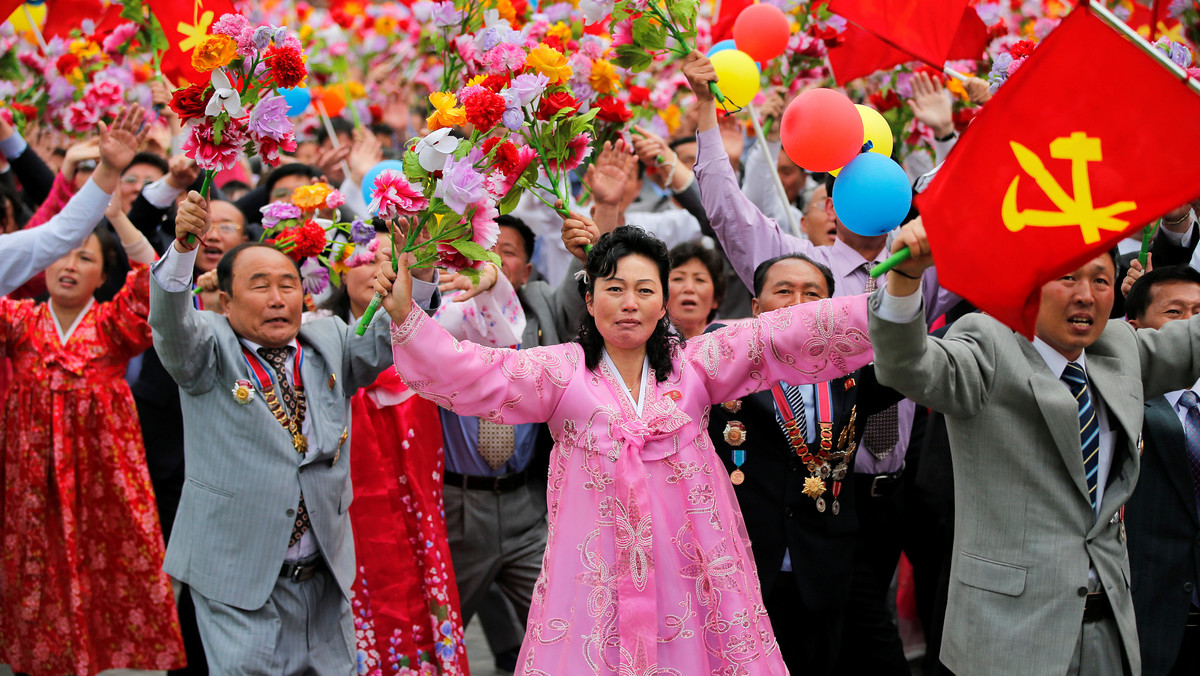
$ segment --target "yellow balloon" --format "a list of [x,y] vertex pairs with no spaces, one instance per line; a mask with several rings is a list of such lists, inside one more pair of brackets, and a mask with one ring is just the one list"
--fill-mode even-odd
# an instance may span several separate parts
[[744,52],[734,49],[729,49],[712,54],[711,61],[719,79],[718,86],[727,100],[725,105],[728,110],[747,106],[759,92],[761,87],[761,74],[753,59]]
[[[32,34],[33,28],[31,28],[27,15],[23,7],[18,7],[7,19],[12,25],[17,34],[21,34],[29,32],[31,41],[35,40]],[[47,12],[45,3],[37,5],[24,5],[30,10],[30,14],[33,18],[35,24],[39,29],[44,26]]]
[[[869,140],[873,145],[871,151],[888,157],[892,154],[894,140],[890,127],[885,118],[878,112],[872,108],[859,104],[855,105],[863,121],[864,133],[864,144]],[[832,175],[837,176],[841,169],[830,171]]]

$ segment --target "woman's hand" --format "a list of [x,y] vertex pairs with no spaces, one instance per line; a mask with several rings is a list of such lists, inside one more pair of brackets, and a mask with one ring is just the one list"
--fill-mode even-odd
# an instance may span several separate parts
[[586,263],[587,257],[586,247],[592,245],[600,236],[599,226],[591,219],[571,211],[568,216],[564,219],[561,234],[563,242],[568,251],[577,258]]
[[499,278],[499,267],[490,262],[485,264],[481,270],[478,284],[474,283],[467,276],[455,273],[448,273],[440,277],[439,290],[443,295],[452,290],[458,290],[462,292],[455,296],[454,302],[464,302],[494,288]]
[[375,291],[383,297],[383,306],[390,316],[395,324],[402,324],[407,318],[412,306],[412,277],[409,271],[408,266],[416,262],[411,253],[400,254],[398,270],[393,270],[391,265],[387,264],[381,265],[376,280]]

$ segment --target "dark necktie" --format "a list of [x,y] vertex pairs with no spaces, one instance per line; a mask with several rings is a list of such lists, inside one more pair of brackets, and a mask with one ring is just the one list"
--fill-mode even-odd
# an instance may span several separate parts
[[1062,377],[1077,401],[1082,455],[1091,506],[1095,511],[1096,505],[1099,458],[1099,429],[1097,413],[1091,398],[1086,375],[1082,367],[1074,362],[1069,362],[1064,371]]
[[[1198,404],[1200,400],[1196,393],[1191,390],[1186,390],[1179,399],[1179,404],[1188,410],[1184,421],[1185,441],[1190,471],[1195,494],[1195,502],[1198,515],[1200,515],[1200,408]],[[1192,603],[1200,607],[1200,587],[1193,591]]]
[[[869,417],[866,423],[862,444],[877,460],[883,460],[890,455],[899,441],[898,412],[897,404],[892,406]],[[867,274],[867,280],[865,289],[867,293],[874,292],[878,287],[876,278],[870,277],[870,271],[874,265],[870,263],[866,263],[861,267]]]
[[[797,386],[791,386],[781,382],[780,385],[784,393],[785,398],[790,406],[800,432],[802,439],[807,442],[808,437],[805,405],[801,389]],[[776,405],[777,420],[783,430],[786,437],[788,432],[782,413]]]
[[[289,359],[289,351],[287,347],[276,348],[260,347],[258,352],[271,366],[275,373],[278,393],[296,424],[297,430],[302,427],[305,415],[306,404],[303,391],[296,392],[287,376],[287,366]],[[302,492],[301,494],[288,547],[295,546],[310,526],[310,520]]]

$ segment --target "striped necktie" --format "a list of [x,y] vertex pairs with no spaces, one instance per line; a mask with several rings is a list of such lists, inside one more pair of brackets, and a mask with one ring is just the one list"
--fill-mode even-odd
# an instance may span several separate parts
[[[780,381],[780,386],[784,393],[785,397],[791,408],[801,434],[801,438],[807,442],[808,436],[805,405],[801,389],[797,386],[792,386]],[[777,404],[776,409],[777,421],[787,437],[787,430],[784,417]]]
[[[1200,397],[1191,390],[1186,390],[1179,399],[1179,404],[1187,409],[1184,423],[1185,437],[1185,443],[1188,459],[1190,472],[1195,492],[1195,506],[1198,514],[1200,514],[1200,406]],[[1193,590],[1192,602],[1195,606],[1200,607],[1200,587]]]
[[1066,367],[1062,377],[1077,401],[1082,453],[1090,500],[1094,511],[1096,507],[1096,503],[1099,457],[1099,426],[1095,408],[1092,402],[1085,372],[1076,362],[1069,362]]

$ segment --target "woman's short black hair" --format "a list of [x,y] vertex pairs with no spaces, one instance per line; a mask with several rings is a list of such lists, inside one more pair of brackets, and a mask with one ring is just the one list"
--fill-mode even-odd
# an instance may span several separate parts
[[[589,252],[585,266],[586,274],[583,290],[594,295],[596,281],[612,277],[616,272],[620,260],[631,255],[641,255],[652,261],[658,268],[664,307],[669,297],[669,258],[666,245],[660,240],[637,226],[620,226],[610,233],[603,235]],[[650,368],[654,369],[656,380],[662,382],[668,379],[672,373],[671,351],[681,341],[664,313],[646,344]],[[586,367],[592,371],[598,368],[604,346],[604,338],[599,332],[593,316],[586,312],[581,321],[579,340],[584,350]]]
[[726,287],[724,261],[719,253],[714,249],[706,247],[698,241],[682,242],[671,249],[669,255],[671,271],[694,259],[699,260],[707,269],[713,284],[713,305],[706,319],[709,324],[715,319],[719,305],[724,299]]

